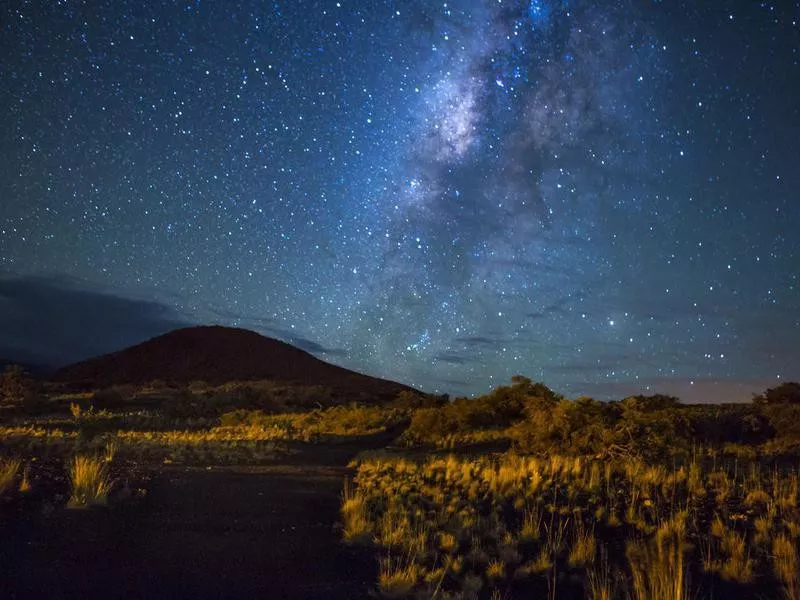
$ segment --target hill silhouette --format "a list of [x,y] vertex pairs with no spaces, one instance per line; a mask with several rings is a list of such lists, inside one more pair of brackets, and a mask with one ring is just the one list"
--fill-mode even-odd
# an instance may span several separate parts
[[232,381],[270,380],[287,384],[325,386],[337,395],[349,395],[354,400],[386,400],[394,398],[399,392],[413,389],[398,383],[369,376],[327,363],[292,345],[259,334],[250,330],[217,326],[200,326],[175,330],[126,349],[70,365],[58,370],[52,377],[52,381],[96,388],[127,384],[143,384],[158,380],[176,384],[184,384],[200,380],[214,385]]

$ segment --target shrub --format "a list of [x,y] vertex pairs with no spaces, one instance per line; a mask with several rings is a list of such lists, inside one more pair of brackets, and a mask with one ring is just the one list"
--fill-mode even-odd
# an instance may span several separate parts
[[36,394],[36,383],[21,366],[15,365],[8,365],[0,376],[0,400],[11,403],[18,403],[31,400]]
[[763,413],[775,433],[776,437],[797,442],[800,438],[800,404],[787,403],[785,404],[768,405],[763,408]]
[[604,452],[609,446],[613,414],[608,406],[589,398],[584,398],[574,401],[561,399],[556,404],[548,405],[535,404],[528,407],[526,419],[513,428],[512,436],[516,448],[522,452],[540,454],[552,452],[571,455],[593,455]]
[[762,395],[754,397],[754,403],[764,405],[800,404],[800,383],[794,382],[786,382],[776,387],[767,389]]

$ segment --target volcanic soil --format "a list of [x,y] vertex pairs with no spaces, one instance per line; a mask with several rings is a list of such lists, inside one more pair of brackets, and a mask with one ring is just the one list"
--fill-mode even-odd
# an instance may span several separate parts
[[354,450],[318,447],[286,464],[267,466],[213,467],[162,466],[152,473],[143,499],[139,502],[85,510],[40,507],[19,518],[4,513],[0,521],[3,531],[0,554],[5,574],[0,580],[0,597],[7,598],[333,598],[366,598],[377,578],[378,563],[372,553],[342,543],[338,524],[343,482],[348,473],[346,465]]

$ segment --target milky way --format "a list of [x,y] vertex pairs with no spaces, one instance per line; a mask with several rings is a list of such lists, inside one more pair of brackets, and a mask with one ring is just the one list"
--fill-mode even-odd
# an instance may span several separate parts
[[[123,298],[166,313],[162,324],[214,322],[247,327],[301,345],[326,360],[433,391],[473,395],[523,373],[565,393],[612,397],[639,391],[669,391],[693,400],[733,398],[786,378],[798,378],[800,318],[800,169],[800,5],[791,3],[593,2],[533,0],[529,2],[291,2],[231,4],[199,1],[158,6],[133,2],[93,3],[14,2],[2,8],[0,174],[0,301],[6,325],[0,348],[56,362],[70,358],[67,338],[54,347],[34,327],[50,309],[26,310],[23,290]],[[72,358],[143,337],[162,327],[149,321],[140,334],[109,338],[110,322],[94,334],[108,342],[74,352]],[[65,319],[92,318],[75,307]]]

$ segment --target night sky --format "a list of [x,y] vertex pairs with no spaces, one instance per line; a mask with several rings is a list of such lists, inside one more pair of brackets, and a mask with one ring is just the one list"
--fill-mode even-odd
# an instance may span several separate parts
[[111,350],[191,322],[243,326],[296,344],[331,362],[435,392],[476,395],[524,374],[570,396],[620,397],[635,392],[674,392],[687,401],[737,400],[800,375],[800,2],[733,1],[369,1],[183,2],[10,0],[0,6],[0,353],[56,364]]

